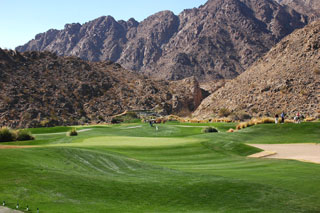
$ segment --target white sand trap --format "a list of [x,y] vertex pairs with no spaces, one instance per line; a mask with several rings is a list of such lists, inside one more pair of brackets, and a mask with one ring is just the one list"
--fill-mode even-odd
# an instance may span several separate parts
[[264,150],[263,152],[257,153],[247,157],[255,157],[260,158],[262,157],[267,158],[288,159],[292,159],[307,162],[317,163],[320,164],[320,144],[312,143],[305,143],[301,144],[247,144]]
[[23,213],[20,211],[14,210],[1,206],[0,207],[0,213]]

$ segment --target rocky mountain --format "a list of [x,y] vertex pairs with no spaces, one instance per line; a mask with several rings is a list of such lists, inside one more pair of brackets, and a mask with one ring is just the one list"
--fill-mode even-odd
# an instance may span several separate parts
[[303,14],[307,15],[309,17],[310,21],[313,21],[320,18],[320,1],[318,0],[277,0],[277,2],[283,5],[287,5],[292,8],[293,8],[300,13]]
[[163,114],[175,113],[176,114],[190,112],[196,109],[207,94],[199,87],[199,83],[193,78],[186,79],[178,82],[172,82],[151,80],[144,76],[124,69],[119,64],[110,62],[92,62],[84,61],[76,57],[60,57],[53,53],[35,51],[22,53],[0,49],[0,126],[23,127],[30,127],[54,125],[67,125],[83,123],[96,123],[110,121],[110,116],[129,110],[154,110]]
[[312,23],[306,27],[296,31],[285,38],[273,48],[262,58],[256,62],[245,72],[231,81],[204,100],[193,115],[199,117],[208,117],[219,114],[220,111],[229,112],[239,115],[245,113],[257,116],[271,116],[284,110],[289,116],[293,116],[298,112],[305,116],[320,116],[320,21]]
[[117,21],[110,16],[102,17],[84,24],[67,24],[63,30],[52,30],[36,35],[35,39],[22,46],[15,48],[19,51],[47,51],[66,56],[77,56],[88,61],[101,61],[110,60],[119,63],[124,67],[130,70],[138,71],[153,77],[163,79],[178,80],[187,77],[194,76],[201,80],[232,79],[241,73],[257,59],[264,55],[268,50],[285,36],[291,33],[294,29],[303,27],[307,22],[307,17],[300,14],[288,7],[284,7],[272,0],[209,0],[206,4],[197,8],[185,10],[178,16],[169,11],[162,11],[151,16],[139,23],[133,19],[126,21]]

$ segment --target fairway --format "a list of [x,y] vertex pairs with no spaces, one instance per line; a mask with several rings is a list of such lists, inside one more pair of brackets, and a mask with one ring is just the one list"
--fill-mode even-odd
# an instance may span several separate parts
[[[30,129],[36,135],[36,140],[32,141],[0,143],[0,200],[5,200],[7,206],[14,209],[18,200],[22,211],[28,205],[34,213],[38,207],[41,212],[206,212],[320,212],[320,181],[318,177],[320,164],[281,159],[260,159],[246,157],[263,150],[246,144],[295,144],[311,142],[320,143],[320,122],[282,125],[266,124],[255,126],[233,133],[225,132],[230,128],[234,128],[236,124],[229,123],[197,124],[170,123],[158,125],[158,131],[147,124],[132,124],[76,127],[80,135],[68,138],[65,133],[72,127],[62,127]],[[219,129],[218,133],[202,133],[202,128],[209,125]]]

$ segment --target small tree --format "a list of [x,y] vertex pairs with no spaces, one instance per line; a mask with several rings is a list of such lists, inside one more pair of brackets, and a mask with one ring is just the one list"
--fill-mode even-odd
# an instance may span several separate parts
[[75,128],[74,128],[68,132],[67,135],[68,136],[77,136],[78,134]]

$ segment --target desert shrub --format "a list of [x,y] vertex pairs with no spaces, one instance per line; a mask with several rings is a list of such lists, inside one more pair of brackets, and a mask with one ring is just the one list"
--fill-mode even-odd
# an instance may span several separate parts
[[221,117],[228,117],[231,113],[229,109],[225,108],[221,108],[219,111],[218,115]]
[[218,132],[218,130],[212,127],[207,127],[203,129],[202,132],[205,133],[209,133]]
[[233,113],[228,117],[234,121],[242,121],[251,119],[251,117],[248,113],[242,112],[238,112],[240,113]]
[[126,115],[127,117],[134,118],[138,118],[138,117],[137,113],[133,112],[127,112]]
[[112,124],[118,124],[124,121],[122,120],[124,119],[122,119],[118,117],[113,117],[111,121]]
[[275,123],[275,119],[273,118],[267,117],[265,117],[261,119],[261,122],[264,123]]
[[75,128],[74,128],[68,132],[67,135],[70,136],[77,136],[78,134]]
[[33,140],[35,139],[33,135],[32,135],[30,131],[26,130],[18,130],[17,133],[17,140],[20,141]]
[[296,123],[295,120],[291,119],[285,119],[285,123]]
[[12,130],[10,130],[10,129],[6,127],[2,127],[0,130],[0,142],[6,142],[15,141],[16,139],[16,133]]
[[[236,126],[237,131],[238,130],[249,127],[255,125],[269,123],[274,123],[276,119],[268,117],[264,117],[262,118],[254,118],[249,121],[240,123]],[[291,123],[291,120],[285,120],[285,122]]]
[[236,130],[241,130],[239,129],[247,128],[249,123],[247,122],[243,122],[239,123],[236,127]]
[[178,116],[174,115],[169,115],[168,118],[169,121],[179,121],[182,119]]
[[307,122],[315,121],[317,119],[314,117],[307,117],[303,120]]
[[42,127],[48,126],[46,125],[50,122],[49,121],[48,119],[45,119],[41,121],[40,124]]
[[212,124],[213,123],[217,123],[222,122],[228,123],[232,122],[232,119],[228,118],[218,118],[220,119],[214,118],[216,119],[211,119]]

